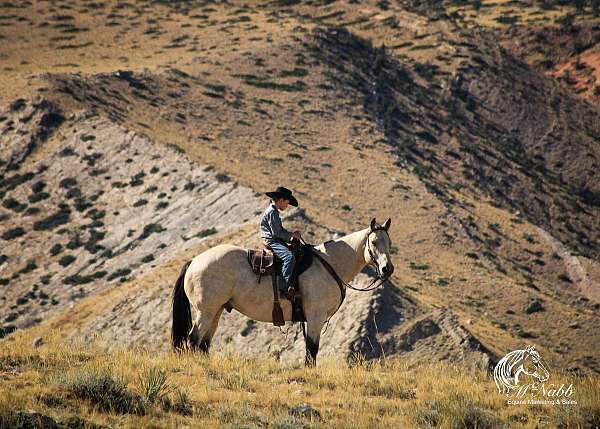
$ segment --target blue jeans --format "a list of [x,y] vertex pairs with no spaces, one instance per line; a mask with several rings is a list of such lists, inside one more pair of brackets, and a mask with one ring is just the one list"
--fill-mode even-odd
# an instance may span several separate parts
[[275,254],[282,260],[282,275],[284,279],[287,288],[290,286],[292,274],[294,269],[295,261],[294,255],[290,249],[285,246],[282,242],[276,241],[268,240],[268,244],[272,249]]

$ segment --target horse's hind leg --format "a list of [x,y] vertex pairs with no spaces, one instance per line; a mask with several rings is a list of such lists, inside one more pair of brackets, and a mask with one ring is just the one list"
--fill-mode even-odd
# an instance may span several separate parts
[[209,351],[211,341],[218,326],[218,323],[223,310],[221,307],[218,311],[214,312],[202,311],[197,317],[192,329],[190,336],[190,342],[193,350],[200,350],[201,352],[208,353]]
[[206,311],[202,311],[197,315],[190,333],[190,344],[193,351],[199,350],[203,352],[208,353],[209,344],[204,341],[204,339],[210,328],[215,314]]

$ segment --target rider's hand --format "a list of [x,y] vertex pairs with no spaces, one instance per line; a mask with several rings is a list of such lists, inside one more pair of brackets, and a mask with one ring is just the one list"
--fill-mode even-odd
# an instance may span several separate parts
[[292,236],[297,239],[300,239],[301,237],[300,231],[293,231]]

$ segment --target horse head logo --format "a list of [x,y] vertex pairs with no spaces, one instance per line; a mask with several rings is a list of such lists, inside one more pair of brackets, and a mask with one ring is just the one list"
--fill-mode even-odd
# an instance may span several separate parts
[[494,380],[500,393],[508,394],[518,387],[520,377],[524,375],[536,378],[540,382],[548,381],[549,375],[546,365],[541,358],[539,354],[533,346],[529,346],[523,350],[516,350],[509,353],[500,360],[494,369]]

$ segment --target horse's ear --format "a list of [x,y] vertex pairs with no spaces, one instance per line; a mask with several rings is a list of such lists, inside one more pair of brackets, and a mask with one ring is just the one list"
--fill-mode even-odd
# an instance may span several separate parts
[[390,229],[389,228],[391,223],[391,218],[388,218],[383,225],[383,227],[386,231]]
[[531,352],[535,351],[535,346],[530,345],[527,347],[527,351],[529,352]]
[[375,228],[376,224],[376,219],[375,217],[373,218],[372,219],[370,223],[370,228],[372,232]]

